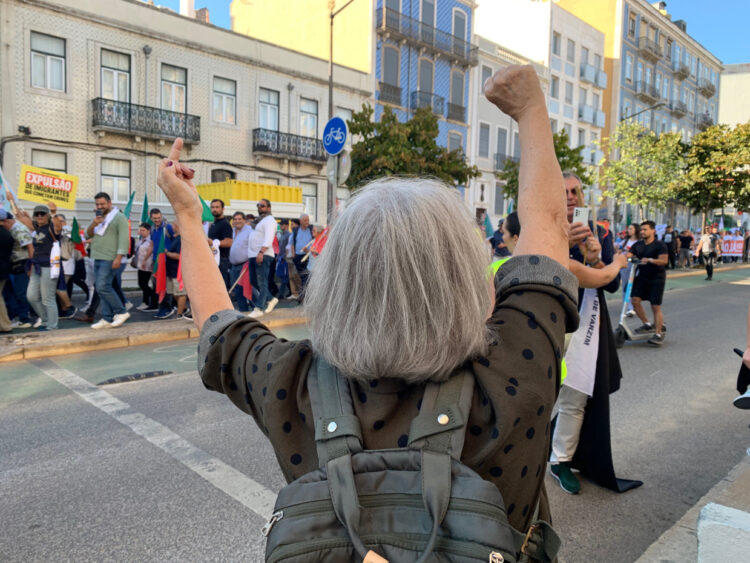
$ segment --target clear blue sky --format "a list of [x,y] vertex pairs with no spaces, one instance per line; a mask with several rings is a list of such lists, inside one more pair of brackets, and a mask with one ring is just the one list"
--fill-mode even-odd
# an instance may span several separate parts
[[[724,63],[733,63],[750,62],[750,42],[747,38],[750,24],[750,0],[667,0],[667,8],[673,20],[684,19],[687,23],[688,33],[716,56]],[[226,28],[230,28],[229,13],[230,0],[195,0],[196,9],[208,7],[212,24]],[[179,12],[179,0],[154,0],[158,4]],[[285,0],[249,0],[253,2],[271,1],[281,2]],[[502,0],[479,0],[479,2],[494,2]]]

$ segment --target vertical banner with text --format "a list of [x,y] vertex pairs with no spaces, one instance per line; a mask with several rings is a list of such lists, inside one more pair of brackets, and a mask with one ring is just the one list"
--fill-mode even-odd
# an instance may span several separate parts
[[71,209],[75,208],[78,177],[55,171],[34,167],[27,165],[22,165],[18,193],[18,198],[43,204],[51,201],[61,208]]

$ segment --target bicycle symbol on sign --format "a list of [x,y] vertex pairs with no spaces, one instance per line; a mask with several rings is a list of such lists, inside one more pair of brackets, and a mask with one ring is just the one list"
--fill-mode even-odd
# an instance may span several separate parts
[[325,135],[324,140],[324,144],[329,145],[333,140],[337,143],[342,143],[345,138],[345,132],[340,128],[332,128],[329,133]]

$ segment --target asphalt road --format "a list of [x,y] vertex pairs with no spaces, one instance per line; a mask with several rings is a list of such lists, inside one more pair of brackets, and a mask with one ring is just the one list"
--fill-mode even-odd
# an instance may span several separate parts
[[[284,484],[271,449],[251,420],[220,395],[204,390],[195,371],[195,344],[182,342],[6,364],[0,370],[0,561],[262,561],[263,545],[260,529],[276,491]],[[633,561],[741,459],[749,442],[747,414],[731,407],[738,361],[730,349],[744,344],[750,270],[716,275],[710,284],[701,277],[670,281],[664,305],[669,334],[661,350],[641,344],[626,345],[620,354],[625,376],[622,389],[611,397],[614,460],[619,476],[644,480],[644,486],[620,496],[584,481],[582,495],[566,496],[548,476],[555,526],[564,540],[561,561]],[[173,374],[127,383],[96,386],[109,378],[159,369]],[[301,338],[305,329],[292,327],[277,333],[287,338]]]

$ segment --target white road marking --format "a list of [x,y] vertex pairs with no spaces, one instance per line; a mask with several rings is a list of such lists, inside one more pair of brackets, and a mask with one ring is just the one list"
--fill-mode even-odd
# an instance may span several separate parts
[[268,519],[273,512],[276,494],[264,486],[215,457],[197,447],[175,433],[165,426],[135,410],[127,403],[122,401],[70,371],[59,367],[49,359],[29,361],[48,376],[68,388],[82,399],[99,409],[150,442],[216,487],[263,518]]

